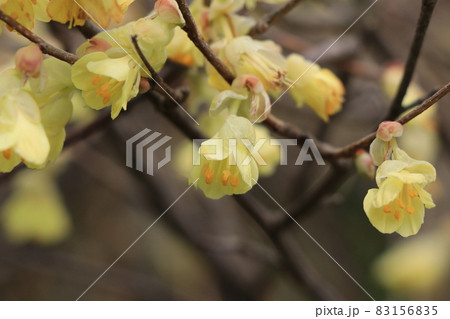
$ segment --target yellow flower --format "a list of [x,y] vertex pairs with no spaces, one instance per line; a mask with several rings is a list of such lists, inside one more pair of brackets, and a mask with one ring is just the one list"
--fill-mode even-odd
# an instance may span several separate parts
[[232,90],[223,91],[213,99],[210,110],[212,115],[216,115],[223,111],[226,107],[230,113],[245,117],[252,121],[263,122],[270,113],[270,109],[271,105],[269,97],[264,88],[260,80],[256,76],[250,75],[243,75],[238,77],[233,81]]
[[45,162],[49,153],[50,146],[43,126],[41,122],[41,117],[39,107],[31,94],[22,88],[22,83],[21,74],[15,70],[11,69],[2,72],[0,78],[0,151],[3,158],[1,162],[0,171],[9,171],[22,160],[28,165],[40,165]]
[[226,119],[225,123],[216,135],[211,139],[202,143],[199,150],[199,158],[192,171],[189,181],[202,190],[206,196],[213,199],[217,199],[227,195],[240,194],[245,193],[253,187],[258,177],[258,166],[252,155],[251,151],[255,141],[255,133],[253,125],[247,119],[231,115]]
[[112,105],[111,112],[111,116],[114,120],[119,114],[122,109],[126,110],[128,101],[137,95],[139,90],[140,76],[139,67],[133,63],[131,58],[127,56],[116,58],[110,58],[105,52],[94,52],[83,57],[72,66],[72,80],[75,86],[82,91],[83,97],[88,105],[94,109],[100,109]]
[[271,41],[258,41],[246,36],[240,36],[230,41],[224,48],[224,55],[226,60],[236,75],[252,74],[259,78],[263,84],[266,90],[272,89],[276,89],[285,84],[286,67],[285,58],[282,56],[280,47]]
[[40,77],[29,81],[31,91],[35,99],[39,106],[41,115],[41,122],[44,127],[46,134],[50,144],[50,150],[47,162],[54,162],[62,150],[66,135],[65,132],[65,127],[72,117],[73,109],[72,99],[75,89],[71,81],[71,65],[54,58],[44,60]]
[[24,244],[31,242],[43,245],[50,245],[59,243],[69,235],[71,228],[71,223],[69,215],[53,179],[48,174],[48,170],[43,171],[28,171],[22,172],[14,181],[14,190],[11,196],[7,200],[2,208],[1,221],[4,234],[9,241],[15,244]]
[[375,262],[373,269],[376,277],[380,283],[392,293],[395,293],[399,298],[415,300],[427,300],[436,296],[436,292],[441,288],[447,286],[446,282],[448,278],[450,263],[450,243],[448,237],[448,228],[444,233],[440,228],[432,233],[421,235],[415,238],[405,241],[401,241],[397,243],[391,248],[380,256]]
[[173,39],[167,47],[168,57],[173,61],[186,66],[202,66],[204,63],[203,56],[201,53],[193,43],[188,37],[186,33],[181,28],[177,27],[175,31]]
[[[0,0],[0,6],[1,10],[23,25],[28,29],[32,29],[34,26],[34,9],[33,4],[36,1],[28,0]],[[0,21],[0,36],[1,34],[1,27],[4,22]],[[13,30],[7,25],[8,30],[11,31]]]
[[111,22],[111,18],[117,23],[121,22],[124,14],[129,6],[134,0],[98,0],[94,1],[90,0],[77,0],[77,4],[74,0],[50,0],[46,11],[52,20],[62,23],[69,23],[70,27],[75,26],[84,25],[86,19],[91,19],[102,27],[107,28]]
[[345,89],[341,81],[328,69],[323,69],[309,61],[305,60],[301,55],[293,54],[287,58],[287,76],[289,80],[293,85],[289,92],[297,104],[298,107],[302,107],[304,104],[311,108],[319,117],[328,122],[330,116],[340,111],[344,100]]
[[424,206],[431,209],[435,206],[430,194],[423,189],[436,179],[436,173],[434,167],[426,161],[418,161],[411,158],[403,151],[398,148],[394,150],[396,160],[388,160],[382,163],[377,172],[377,184],[380,189],[370,189],[364,200],[364,209],[369,219],[373,226],[383,233],[391,233],[396,232],[405,237],[416,234],[419,230],[424,220]]

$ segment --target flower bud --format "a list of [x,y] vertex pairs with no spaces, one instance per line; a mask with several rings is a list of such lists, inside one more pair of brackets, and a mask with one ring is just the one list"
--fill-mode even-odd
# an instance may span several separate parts
[[166,22],[171,24],[180,25],[184,25],[185,21],[176,1],[174,0],[157,0],[155,4],[155,10],[160,18]]
[[386,142],[389,142],[394,137],[398,137],[402,136],[403,132],[403,125],[397,122],[393,121],[385,121],[380,124],[378,129],[377,132],[377,138],[378,138]]
[[373,179],[375,176],[375,166],[372,158],[369,153],[362,149],[361,149],[356,152],[356,154],[355,159],[354,159],[358,174],[362,177],[369,179]]
[[142,78],[140,79],[139,88],[139,92],[140,94],[144,94],[148,92],[151,88],[151,86],[148,78]]
[[15,56],[15,61],[16,67],[19,72],[23,73],[27,76],[30,76],[35,78],[39,76],[41,65],[43,61],[43,54],[38,45],[32,44],[26,47],[25,47],[18,50]]

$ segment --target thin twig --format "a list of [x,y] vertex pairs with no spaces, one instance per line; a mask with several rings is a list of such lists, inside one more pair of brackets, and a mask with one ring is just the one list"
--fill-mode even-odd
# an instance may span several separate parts
[[[375,138],[377,134],[374,132],[359,140],[346,146],[327,153],[328,152],[322,153],[323,157],[328,159],[331,158],[345,158],[352,157],[359,149],[368,147]],[[450,82],[442,88],[431,97],[429,98],[420,105],[404,116],[397,121],[404,125],[422,113],[435,104],[447,94],[450,92]]]
[[390,111],[386,119],[391,120],[395,120],[404,110],[402,106],[402,103],[412,79],[426,34],[437,0],[422,0],[421,13],[417,25],[413,42],[410,50],[402,80],[395,97],[391,104]]
[[269,13],[265,16],[249,31],[249,35],[253,37],[260,35],[266,32],[272,25],[276,23],[285,16],[301,2],[304,0],[292,0],[288,2],[283,6],[279,9]]
[[155,82],[156,86],[155,87],[156,90],[163,95],[169,100],[175,99],[177,102],[181,102],[183,99],[183,95],[181,92],[174,89],[166,83],[162,77],[155,71],[143,53],[138,43],[137,35],[132,35],[132,41],[136,51],[151,75],[151,80]]
[[40,48],[43,53],[50,55],[56,58],[69,63],[74,64],[79,58],[75,55],[53,46],[40,37],[35,34],[10,16],[0,10],[0,20],[4,21],[8,25],[14,30],[32,42],[37,44]]
[[210,62],[223,78],[230,84],[232,83],[235,77],[233,74],[223,63],[216,55],[211,48],[206,42],[200,33],[196,25],[193,17],[187,4],[185,0],[176,0],[186,22],[186,23],[183,29],[187,34],[190,39],[195,45],[202,53],[206,59]]

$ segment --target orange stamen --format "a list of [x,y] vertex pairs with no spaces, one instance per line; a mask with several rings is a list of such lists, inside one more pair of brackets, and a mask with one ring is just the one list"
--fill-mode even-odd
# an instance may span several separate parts
[[205,183],[207,184],[211,184],[213,182],[214,176],[214,170],[210,168],[207,168],[204,173],[205,179]]
[[239,182],[239,177],[237,176],[231,176],[230,179],[230,183],[232,187],[234,187],[238,186]]
[[227,170],[224,170],[222,173],[222,182],[223,186],[226,186],[231,175],[231,172]]
[[11,147],[10,149],[4,150],[2,153],[3,157],[7,160],[9,160],[11,158],[12,152]]

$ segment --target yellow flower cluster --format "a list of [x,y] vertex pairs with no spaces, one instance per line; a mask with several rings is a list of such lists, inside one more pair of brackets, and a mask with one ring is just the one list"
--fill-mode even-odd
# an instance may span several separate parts
[[167,46],[174,36],[175,27],[184,24],[184,20],[175,1],[171,0],[162,0],[157,2],[156,8],[156,15],[147,18],[143,18],[107,32],[102,32],[78,47],[77,53],[81,58],[72,66],[72,80],[75,87],[82,91],[82,95],[89,107],[98,110],[111,105],[111,116],[114,120],[122,110],[126,110],[128,101],[138,95],[141,81],[141,77],[149,77],[150,72],[146,70],[135,49],[131,39],[132,35],[137,35],[139,45],[146,58],[155,70],[161,69],[167,59]]
[[98,0],[94,1],[90,0],[0,0],[0,7],[4,12],[29,29],[34,28],[35,19],[46,22],[51,20],[63,23],[69,23],[69,27],[84,25],[86,20],[89,19],[103,28],[107,28],[110,24],[112,20],[117,23],[121,22],[123,17],[129,6],[135,0]]
[[0,76],[0,133],[2,137],[0,141],[0,172],[9,172],[21,162],[32,168],[44,167],[48,161],[54,161],[61,150],[65,139],[65,126],[72,116],[72,106],[71,99],[74,92],[74,88],[70,80],[70,68],[68,64],[52,58],[43,60],[42,54],[35,44],[17,52],[16,61],[16,68],[3,71]]

